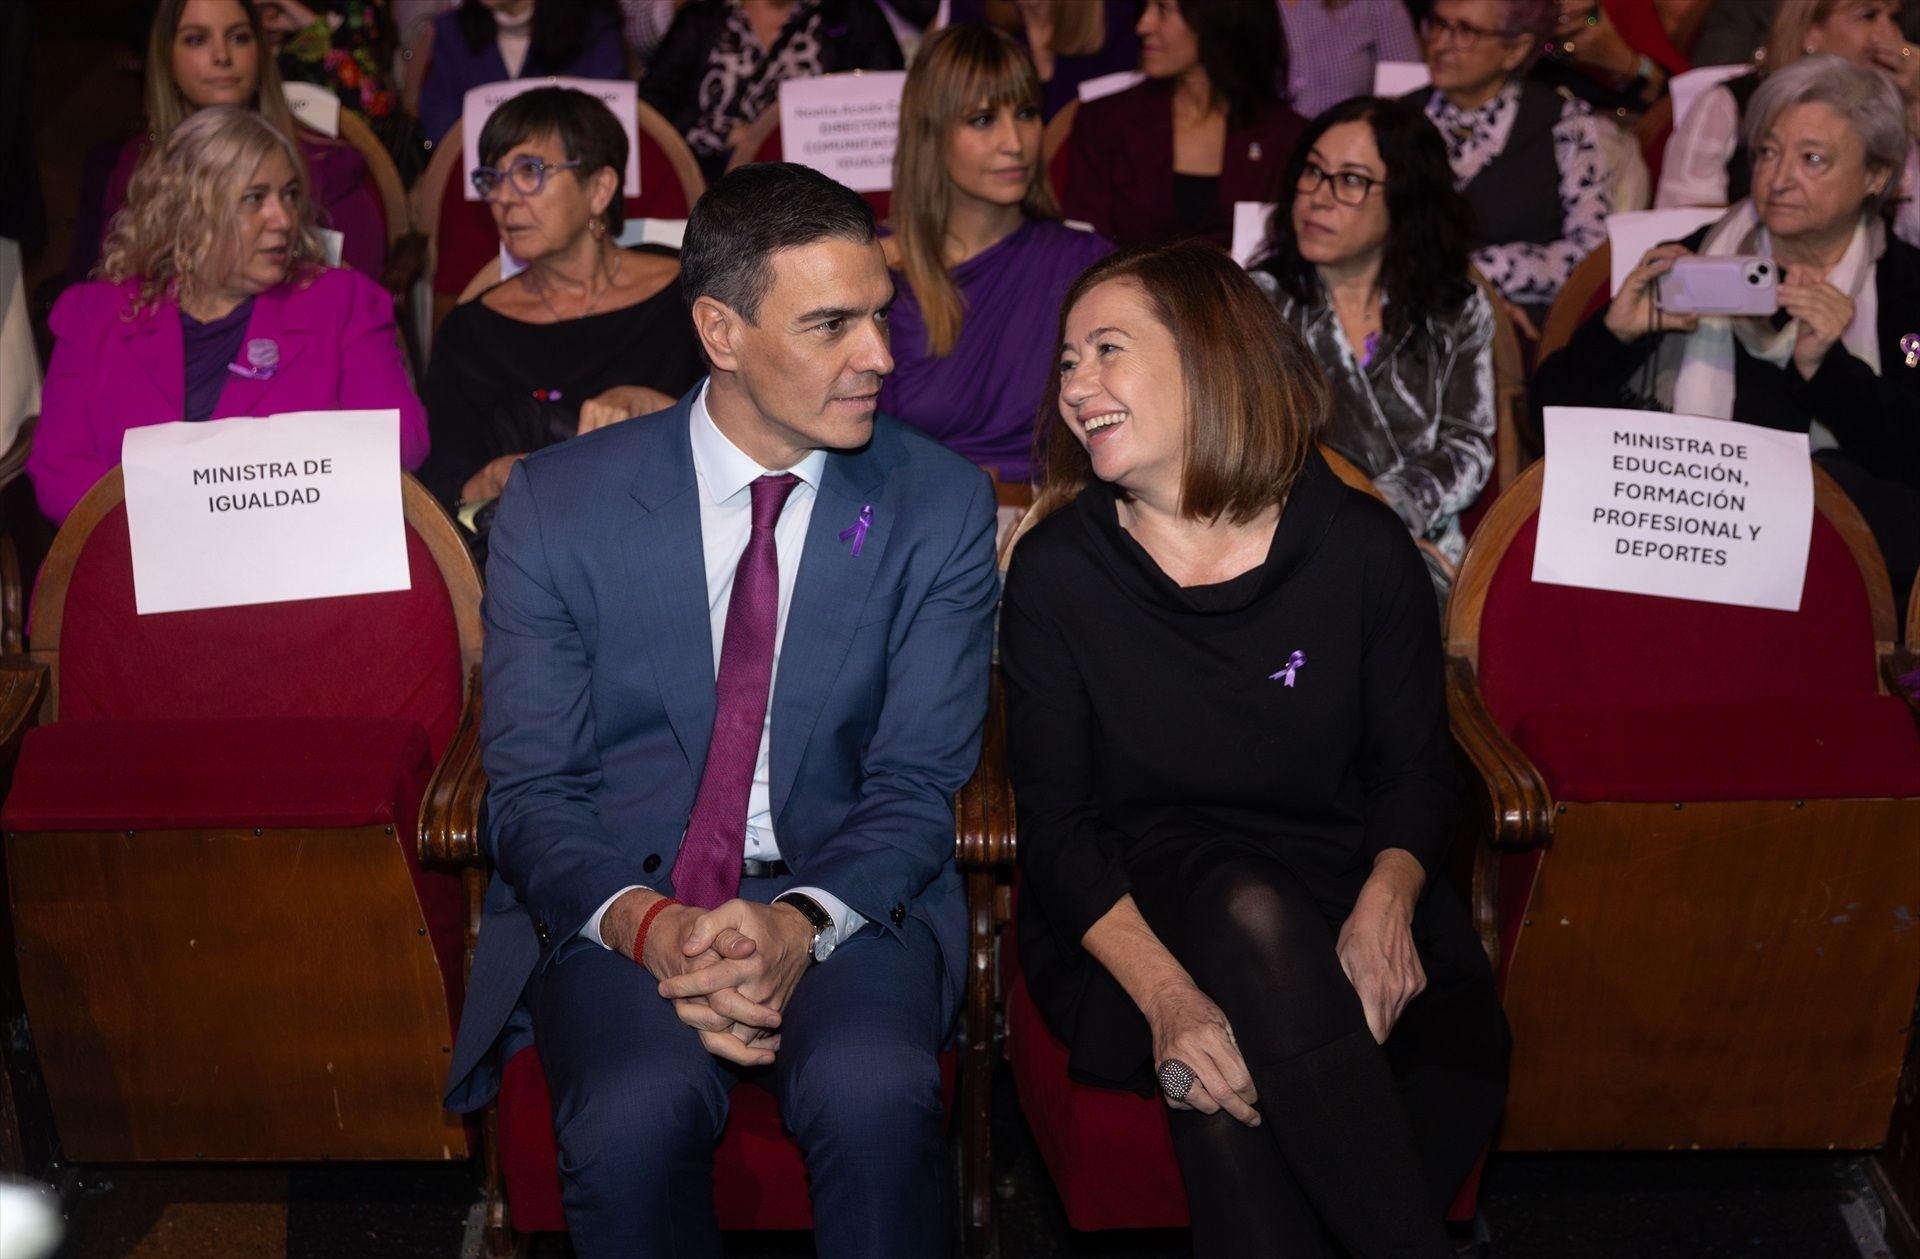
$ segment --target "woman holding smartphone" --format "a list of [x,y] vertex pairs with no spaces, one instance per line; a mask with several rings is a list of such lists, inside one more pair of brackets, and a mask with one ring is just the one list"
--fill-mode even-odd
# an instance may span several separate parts
[[[1920,252],[1891,235],[1885,217],[1909,144],[1898,94],[1885,77],[1832,55],[1816,55],[1770,75],[1747,111],[1746,142],[1753,155],[1752,194],[1694,237],[1650,249],[1603,311],[1588,320],[1565,347],[1538,366],[1531,394],[1536,404],[1629,407],[1719,418],[1810,434],[1822,463],[1852,495],[1879,539],[1897,588],[1910,584],[1920,555],[1920,352]],[[1680,258],[1770,258],[1776,268],[1779,310],[1771,315],[1723,316],[1661,308],[1660,281]]]

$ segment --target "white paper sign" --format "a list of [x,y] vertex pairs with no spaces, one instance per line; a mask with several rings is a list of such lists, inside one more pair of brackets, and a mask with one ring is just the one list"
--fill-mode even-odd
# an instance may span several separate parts
[[1083,103],[1092,101],[1128,90],[1145,81],[1147,77],[1143,72],[1135,70],[1115,72],[1083,80],[1077,87],[1077,97]]
[[1537,582],[1707,602],[1798,611],[1802,596],[1814,510],[1808,435],[1701,417],[1598,408],[1546,407],[1544,413],[1547,456],[1532,578]]
[[1670,78],[1668,89],[1672,104],[1671,117],[1676,125],[1682,124],[1693,106],[1704,93],[1716,85],[1753,69],[1751,63],[1700,67],[1683,72]]
[[1373,90],[1374,95],[1387,98],[1397,98],[1426,87],[1431,83],[1430,70],[1424,61],[1400,62],[1383,61],[1376,63]]
[[501,104],[524,92],[545,87],[561,87],[585,92],[602,100],[620,122],[628,141],[628,155],[622,194],[629,199],[640,195],[640,141],[637,118],[637,84],[627,80],[598,80],[561,76],[509,80],[484,85],[465,92],[462,125],[463,149],[463,189],[466,200],[482,200],[472,183],[471,173],[479,164],[479,141],[486,121]]
[[306,127],[328,137],[337,138],[340,134],[341,101],[334,92],[318,85],[297,81],[290,81],[283,84],[286,102],[295,120]]
[[410,585],[399,469],[399,412],[391,410],[310,412],[196,423],[178,422],[129,429],[124,436],[122,457],[137,609],[142,614],[278,602],[408,589]]
[[1264,253],[1270,218],[1276,207],[1276,203],[1237,201],[1234,206],[1231,257],[1244,268],[1251,267]]
[[326,264],[331,267],[338,267],[342,265],[342,257],[344,245],[344,234],[336,229],[316,227],[315,232],[320,238],[323,247]]
[[781,83],[779,101],[782,156],[785,160],[812,167],[857,192],[890,191],[894,153],[897,145],[900,98],[906,76],[904,71],[850,73],[790,80]]
[[1645,253],[1656,245],[1685,238],[1703,226],[1717,221],[1727,213],[1724,208],[1702,207],[1675,208],[1616,212],[1606,217],[1610,251],[1610,288],[1615,294],[1621,290],[1629,273],[1637,266]]

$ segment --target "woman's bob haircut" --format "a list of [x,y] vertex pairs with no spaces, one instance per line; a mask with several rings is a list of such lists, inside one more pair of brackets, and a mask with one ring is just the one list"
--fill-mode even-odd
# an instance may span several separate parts
[[[1284,499],[1312,449],[1330,406],[1327,380],[1301,338],[1243,269],[1214,244],[1186,241],[1148,250],[1111,255],[1090,267],[1073,283],[1062,304],[1059,341],[1064,345],[1067,317],[1093,288],[1112,281],[1136,286],[1179,347],[1185,398],[1185,427],[1180,512],[1189,519],[1245,524]],[[1037,466],[1043,469],[1037,518],[1075,498],[1093,476],[1089,455],[1059,413],[1061,376],[1055,372],[1038,419]]]
[[289,243],[291,258],[289,280],[306,281],[321,269],[324,250],[317,233],[305,162],[291,141],[263,115],[235,106],[213,106],[195,112],[177,126],[162,145],[148,153],[134,173],[125,203],[113,218],[99,273],[110,282],[140,281],[136,310],[153,304],[170,293],[186,305],[221,290],[239,263],[237,223],[241,195],[269,155],[277,152],[286,158],[297,186],[296,222]]

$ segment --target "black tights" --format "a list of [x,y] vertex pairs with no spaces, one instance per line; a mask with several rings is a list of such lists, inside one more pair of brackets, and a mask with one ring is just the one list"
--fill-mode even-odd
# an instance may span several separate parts
[[1157,879],[1135,879],[1134,896],[1149,925],[1226,1014],[1255,1083],[1263,1125],[1249,1129],[1226,1114],[1170,1113],[1171,1132],[1189,1196],[1195,1256],[1359,1256],[1363,1259],[1422,1259],[1450,1254],[1393,1073],[1367,1028],[1360,1000],[1337,961],[1335,931],[1319,903],[1286,867],[1264,855],[1231,855]]

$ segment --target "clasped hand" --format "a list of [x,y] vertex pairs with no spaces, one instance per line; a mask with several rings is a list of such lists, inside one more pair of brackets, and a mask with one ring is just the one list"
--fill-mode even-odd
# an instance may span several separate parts
[[[675,904],[660,911],[647,932],[644,956],[637,959],[659,982],[659,995],[674,1002],[676,1016],[699,1033],[703,1046],[716,1056],[741,1066],[771,1065],[780,1042],[781,1013],[811,961],[812,926],[799,911],[788,905],[768,905],[736,899],[709,910]],[[619,940],[626,921],[638,922],[635,912],[623,904],[620,925],[608,927],[608,938]],[[623,952],[631,947],[631,932],[621,943]],[[636,907],[642,913],[650,900]]]

